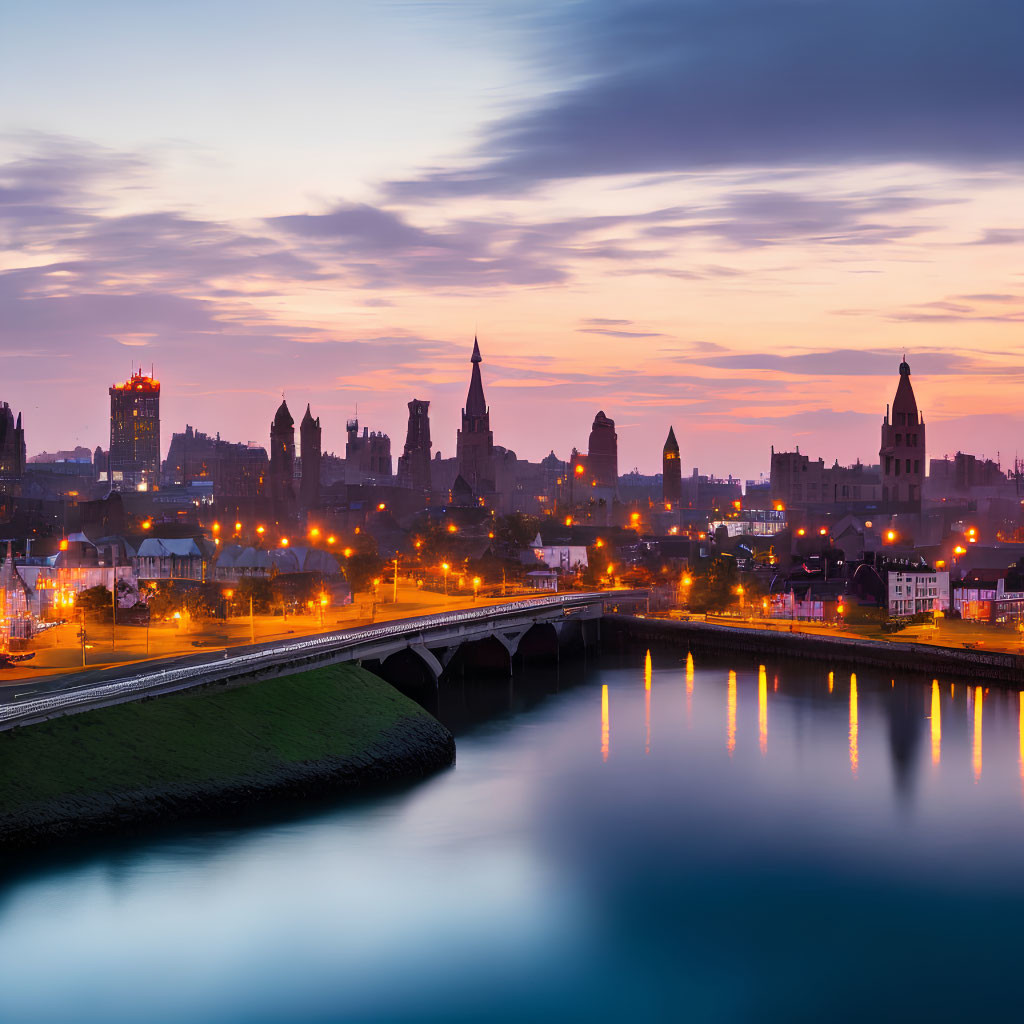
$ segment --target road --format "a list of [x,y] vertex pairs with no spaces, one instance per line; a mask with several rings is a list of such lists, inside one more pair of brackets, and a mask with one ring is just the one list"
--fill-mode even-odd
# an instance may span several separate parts
[[0,730],[41,721],[57,716],[194,687],[223,678],[238,677],[280,665],[315,660],[395,635],[430,628],[440,628],[492,618],[496,615],[521,615],[534,609],[569,608],[604,601],[608,595],[600,593],[571,593],[498,602],[487,606],[398,619],[390,622],[370,624],[349,629],[250,645],[232,650],[221,649],[121,666],[102,672],[90,672],[39,678],[24,688],[7,687],[0,697]]

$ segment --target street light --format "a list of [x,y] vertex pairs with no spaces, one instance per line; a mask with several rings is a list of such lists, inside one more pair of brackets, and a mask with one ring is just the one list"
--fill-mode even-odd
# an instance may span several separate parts
[[444,581],[444,592],[446,599],[448,595],[448,586],[447,581],[450,568],[450,563],[444,562],[441,567],[443,571]]
[[479,576],[475,576],[472,581],[474,596],[474,604],[477,601],[480,587],[481,585],[481,579]]

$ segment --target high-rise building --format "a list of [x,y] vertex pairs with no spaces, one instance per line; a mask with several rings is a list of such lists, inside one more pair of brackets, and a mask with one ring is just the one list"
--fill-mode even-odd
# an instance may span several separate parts
[[160,383],[151,376],[143,374],[140,368],[127,382],[112,385],[109,390],[110,400],[110,442],[108,468],[110,488],[115,491],[152,489],[158,487],[160,466]]
[[617,459],[617,438],[614,421],[605,415],[604,411],[599,411],[594,420],[588,443],[587,470],[591,486],[616,491],[618,482]]
[[674,507],[682,500],[681,464],[680,450],[674,433],[674,429],[671,425],[663,450],[663,471],[662,475],[663,491],[663,502]]
[[472,367],[471,380],[465,407],[462,411],[462,427],[457,433],[457,457],[458,473],[476,496],[494,490],[493,437],[489,423],[489,411],[484,396],[480,367],[482,359],[476,337],[471,358]]
[[288,409],[286,401],[283,400],[271,425],[269,476],[272,513],[277,521],[284,521],[293,517],[295,510],[294,474],[295,468],[295,450],[294,421]]
[[322,456],[322,432],[319,418],[313,419],[309,403],[300,426],[301,460],[300,506],[305,511],[316,508],[320,502],[320,476]]
[[418,491],[429,491],[431,487],[431,443],[429,417],[429,401],[414,399],[408,403],[409,415],[406,441],[403,453],[398,462],[398,477],[402,483]]
[[880,462],[882,479],[882,503],[890,511],[920,512],[925,471],[925,427],[923,417],[919,413],[910,378],[910,368],[905,358],[899,365],[900,379],[890,412],[888,406],[881,430]]
[[212,484],[214,496],[218,498],[255,498],[261,494],[268,467],[268,457],[265,447],[250,443],[233,443],[222,439],[219,434],[213,437],[186,424],[185,432],[172,433],[167,456],[163,463],[162,479],[164,486],[187,486],[198,483]]
[[15,417],[13,411],[6,401],[0,404],[0,493],[13,494],[18,492],[25,472],[26,460],[26,450],[21,412]]

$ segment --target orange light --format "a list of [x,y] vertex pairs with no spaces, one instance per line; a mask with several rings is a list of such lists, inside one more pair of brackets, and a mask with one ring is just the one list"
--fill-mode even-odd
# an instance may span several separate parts
[[692,584],[692,577],[689,575],[684,575],[682,579],[682,584],[687,587]]
[[474,589],[478,589],[482,582],[480,577],[474,577],[472,581]]
[[777,502],[774,506],[775,511],[784,511],[785,507],[783,503]]
[[213,532],[216,533],[220,531],[220,525],[218,522],[214,522],[212,528]]
[[864,523],[865,528],[869,529],[873,527],[873,522],[869,520]]
[[565,525],[567,526],[571,526],[573,522],[572,518],[571,516],[567,516],[565,520]]
[[329,535],[327,538],[328,545],[334,545],[336,542],[336,537],[333,535]]
[[320,529],[314,526],[309,532],[310,537],[314,538],[318,538],[321,533]]
[[888,530],[886,533],[886,537],[887,541],[891,542],[895,540],[897,535],[894,530]]
[[343,556],[348,559],[353,553],[353,549],[347,546],[343,551]]
[[320,602],[321,606],[327,606],[329,602],[329,598],[325,595],[321,595]]
[[841,602],[837,607],[837,612],[839,615],[843,615],[845,611],[845,606]]
[[828,532],[827,528],[822,526],[819,530],[819,534],[822,536],[826,536]]
[[453,534],[457,532],[457,526],[453,523],[449,523],[447,527],[447,531]]
[[958,545],[954,548],[954,555],[959,556],[965,554],[967,549],[962,546]]
[[59,549],[62,551],[67,551],[69,546],[69,542],[65,539],[60,541]]
[[289,544],[289,538],[283,536],[280,541],[280,547],[287,547]]
[[241,531],[242,527],[242,526],[241,522],[235,522],[234,527],[235,532],[237,533]]
[[372,582],[374,587],[377,587],[380,583],[380,578],[374,578]]
[[636,522],[640,520],[640,512],[633,512],[630,517],[632,522]]
[[152,525],[151,521],[147,519],[147,520],[143,521],[141,525],[143,530],[149,530]]
[[614,566],[611,564],[609,564],[606,570],[606,574],[610,576],[613,574]]
[[223,597],[230,600],[234,595],[234,590],[229,588],[223,591]]
[[805,528],[800,527],[797,531],[797,535],[799,536],[803,536],[807,533],[806,532]]
[[382,511],[386,510],[386,504],[382,502],[380,503],[379,503],[377,507],[378,511]]
[[261,526],[258,526],[256,531],[258,535],[263,535],[265,532],[265,527]]
[[441,565],[442,570],[446,573],[450,570],[450,566],[449,563],[445,562]]
[[595,543],[595,547],[600,548],[604,546],[604,542],[601,538],[597,538]]
[[738,500],[733,501],[733,506],[735,510],[741,510],[742,506],[742,501]]
[[578,464],[575,467],[574,471],[576,475],[582,475],[585,471],[585,466]]
[[422,546],[422,541],[420,540],[416,540],[414,544],[415,549],[420,549]]
[[492,531],[488,533],[488,537],[489,539],[493,539],[495,535],[493,531]]

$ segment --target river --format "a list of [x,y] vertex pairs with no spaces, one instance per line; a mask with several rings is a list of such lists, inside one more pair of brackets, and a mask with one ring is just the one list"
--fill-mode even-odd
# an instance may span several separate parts
[[704,658],[688,665],[676,652],[641,651],[562,675],[534,674],[512,687],[468,681],[445,690],[439,711],[458,734],[458,766],[416,787],[360,803],[309,808],[230,828],[189,828],[27,858],[0,889],[0,1021],[135,1022],[626,1019],[745,1021],[1013,1018],[1018,1012],[1019,933],[1024,919],[1024,705],[1017,693],[953,683],[834,672],[813,665]]

